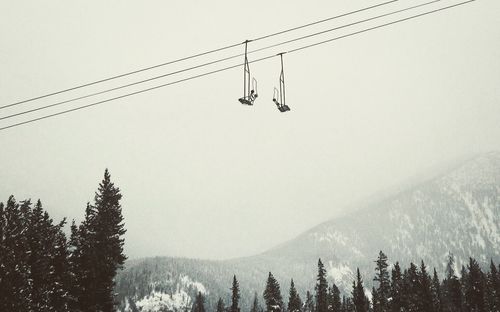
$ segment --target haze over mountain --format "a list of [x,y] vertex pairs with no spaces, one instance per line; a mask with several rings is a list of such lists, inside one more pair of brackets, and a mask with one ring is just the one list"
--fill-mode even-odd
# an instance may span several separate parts
[[406,265],[411,261],[415,263],[424,260],[428,267],[435,267],[442,275],[449,251],[455,255],[456,272],[472,256],[484,265],[491,259],[498,262],[500,255],[500,152],[491,152],[466,161],[447,171],[389,197],[362,205],[349,214],[328,221],[315,227],[293,239],[261,254],[250,257],[221,261],[210,261],[162,257],[131,261],[117,279],[117,289],[124,311],[133,311],[136,306],[144,311],[159,311],[162,307],[170,310],[189,308],[194,294],[200,291],[207,295],[207,306],[211,309],[220,295],[228,303],[230,282],[233,274],[237,276],[241,286],[243,307],[248,307],[255,291],[260,295],[263,291],[266,278],[269,270],[277,277],[285,295],[291,277],[302,294],[307,290],[314,290],[317,259],[321,258],[325,264],[330,281],[334,281],[342,291],[350,291],[354,273],[357,266],[365,277],[366,286],[370,286],[378,250],[383,250],[393,262],[398,261]]

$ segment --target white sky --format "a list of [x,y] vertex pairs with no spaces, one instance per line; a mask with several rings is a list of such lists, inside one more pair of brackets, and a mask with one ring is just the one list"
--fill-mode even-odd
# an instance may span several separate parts
[[[346,211],[342,208],[380,190],[387,189],[433,166],[475,153],[500,149],[500,1],[479,0],[471,4],[285,56],[288,104],[293,111],[281,115],[270,99],[279,74],[279,58],[250,65],[253,73],[259,81],[259,96],[254,107],[241,106],[237,100],[241,95],[241,68],[113,102],[85,110],[0,132],[0,201],[5,201],[11,193],[19,199],[40,198],[53,217],[81,218],[107,166],[124,195],[123,208],[127,230],[126,247],[129,257],[168,255],[207,258],[227,258],[254,254],[276,245],[329,218]],[[284,1],[12,1],[0,0],[0,106],[50,92],[242,41],[378,3],[358,0]],[[93,92],[242,52],[239,48],[68,94],[34,102],[12,109],[0,110],[0,116]],[[402,0],[390,5],[250,45],[251,49],[423,2]],[[342,30],[290,46],[252,55],[250,60],[413,14],[407,13]],[[151,83],[147,87],[241,62],[237,60]],[[0,121],[0,126],[42,115],[43,111],[22,118]],[[69,108],[93,102],[89,99],[63,106]],[[433,9],[459,1],[441,0]]]

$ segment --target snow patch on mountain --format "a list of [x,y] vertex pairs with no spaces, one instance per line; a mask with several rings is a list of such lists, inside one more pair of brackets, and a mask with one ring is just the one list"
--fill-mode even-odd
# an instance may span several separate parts
[[190,308],[192,300],[188,293],[181,289],[180,291],[171,295],[160,292],[153,291],[147,296],[137,301],[136,305],[139,310],[145,312],[154,312],[167,310],[170,311],[178,310],[182,310],[186,308]]
[[345,264],[342,264],[336,265],[332,262],[334,261],[328,261],[328,265],[327,274],[328,275],[332,277],[335,284],[340,284],[344,281],[349,280],[349,281],[354,279],[354,273],[351,269],[350,267]]
[[[209,293],[205,286],[201,282],[193,281],[188,275],[179,275],[177,283],[170,279],[152,282],[149,285],[150,292],[141,298],[133,298],[135,308],[142,312],[178,311],[183,311],[191,308],[193,301],[192,297],[194,293],[200,292],[205,295],[208,295]],[[133,312],[134,310],[130,304],[129,300],[125,300],[123,312]]]

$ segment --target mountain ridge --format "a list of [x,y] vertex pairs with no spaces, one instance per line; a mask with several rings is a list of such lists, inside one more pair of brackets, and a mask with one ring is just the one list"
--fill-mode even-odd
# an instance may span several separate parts
[[[186,276],[203,284],[207,291],[207,302],[210,306],[220,296],[227,300],[228,290],[233,273],[237,275],[241,286],[243,307],[248,307],[255,291],[262,292],[268,271],[272,271],[284,290],[288,287],[289,279],[293,278],[301,293],[314,289],[317,258],[323,258],[330,281],[335,282],[343,292],[349,292],[356,266],[367,277],[373,276],[374,262],[380,249],[388,255],[390,261],[400,261],[403,265],[424,260],[429,267],[435,267],[442,275],[448,252],[453,252],[456,257],[456,271],[471,255],[484,265],[491,257],[497,262],[500,258],[500,200],[500,152],[489,152],[472,158],[429,179],[390,196],[367,204],[342,216],[332,218],[306,231],[292,239],[254,256],[224,260],[198,260],[183,258],[159,258],[155,261],[144,260],[151,266],[168,268],[170,275],[156,267],[157,277],[154,267],[146,279],[151,283],[159,276]],[[140,303],[142,299],[137,296],[137,290],[117,287],[122,299],[131,298]],[[141,263],[125,270],[121,277],[129,275],[141,268]],[[366,282],[367,287],[372,286],[369,277]]]

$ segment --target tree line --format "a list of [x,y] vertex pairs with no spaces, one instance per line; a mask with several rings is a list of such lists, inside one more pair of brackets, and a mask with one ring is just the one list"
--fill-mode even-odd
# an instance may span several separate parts
[[96,190],[93,204],[87,203],[84,220],[79,224],[72,220],[69,238],[65,234],[66,218],[59,222],[54,222],[39,200],[34,204],[29,200],[17,201],[12,195],[5,203],[0,203],[0,311],[34,312],[108,312],[115,311],[114,289],[114,278],[117,272],[123,265],[126,258],[123,252],[125,230],[120,202],[122,196],[119,189],[111,181],[110,174],[106,168],[103,179]]
[[[485,272],[474,258],[470,258],[468,266],[462,266],[459,278],[456,273],[453,254],[449,255],[444,279],[440,280],[435,269],[430,272],[422,260],[419,266],[413,263],[403,270],[397,261],[390,269],[387,257],[381,250],[375,264],[374,286],[369,292],[364,286],[363,279],[358,268],[349,294],[342,294],[335,283],[328,284],[326,270],[321,260],[318,261],[318,270],[314,292],[307,291],[303,301],[291,279],[288,295],[288,303],[284,303],[279,283],[270,271],[268,276],[265,289],[262,295],[264,302],[264,308],[259,303],[259,296],[255,293],[252,306],[249,312],[403,312],[500,312],[500,266],[496,266],[492,260],[488,271]],[[231,301],[227,307],[220,297],[214,309],[217,312],[240,312],[239,302],[240,298],[239,283],[234,275],[231,290]],[[196,297],[192,306],[192,312],[206,312],[204,295],[200,292]]]

